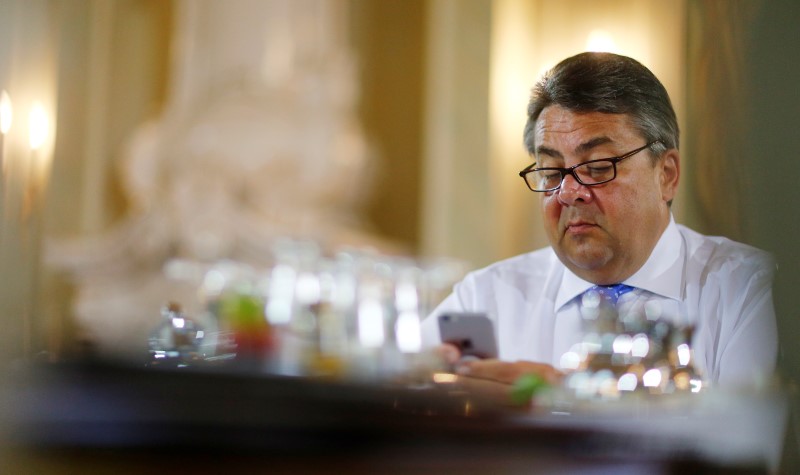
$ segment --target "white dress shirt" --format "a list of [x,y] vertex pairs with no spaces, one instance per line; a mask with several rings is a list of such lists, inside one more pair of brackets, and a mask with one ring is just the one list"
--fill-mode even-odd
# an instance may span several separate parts
[[[762,381],[774,373],[777,353],[777,331],[771,289],[775,265],[770,255],[763,251],[725,238],[704,236],[671,221],[644,265],[623,283],[652,293],[682,311],[673,317],[696,326],[692,345],[696,367],[707,380],[721,384],[748,384]],[[559,368],[562,355],[583,339],[579,296],[594,285],[575,275],[560,262],[553,249],[549,247],[501,261],[470,273],[454,287],[453,291],[423,323],[423,342],[429,346],[439,343],[438,325],[435,317],[445,311],[462,312],[486,312],[495,325],[500,359],[507,361],[523,360],[547,363]]]

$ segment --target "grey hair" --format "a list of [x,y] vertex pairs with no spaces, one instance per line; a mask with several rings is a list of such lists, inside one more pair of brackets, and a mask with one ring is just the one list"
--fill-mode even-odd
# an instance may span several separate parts
[[634,124],[647,142],[660,141],[650,148],[653,157],[658,157],[668,150],[679,148],[679,129],[676,116],[666,89],[650,70],[632,58],[610,53],[582,53],[565,59],[545,74],[533,89],[527,112],[528,116],[523,135],[524,146],[530,155],[535,153],[535,126],[541,112],[550,105],[557,105],[574,112],[595,112],[629,115]]

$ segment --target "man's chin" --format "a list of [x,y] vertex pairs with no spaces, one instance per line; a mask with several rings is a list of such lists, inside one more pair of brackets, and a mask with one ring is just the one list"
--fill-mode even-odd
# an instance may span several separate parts
[[573,267],[584,271],[595,272],[602,269],[607,266],[612,257],[611,252],[607,250],[587,249],[579,249],[577,250],[567,250],[561,257],[562,262],[572,264],[568,267]]

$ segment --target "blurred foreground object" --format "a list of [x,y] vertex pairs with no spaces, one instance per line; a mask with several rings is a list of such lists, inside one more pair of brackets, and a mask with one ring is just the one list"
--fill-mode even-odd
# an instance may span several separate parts
[[151,334],[148,339],[149,354],[148,365],[154,367],[187,367],[202,358],[201,346],[205,335],[204,330],[192,320],[188,318],[183,314],[179,305],[171,302],[162,309],[163,320]]
[[[464,262],[449,259],[419,260],[391,256],[361,249],[346,249],[329,255],[314,241],[285,238],[275,242],[272,251],[272,265],[258,268],[239,262],[224,260],[211,265],[185,261],[172,261],[165,270],[168,276],[195,282],[201,309],[193,314],[181,314],[180,324],[190,321],[204,329],[204,338],[198,347],[198,358],[183,365],[287,376],[299,376],[376,383],[437,370],[435,356],[423,351],[420,327],[422,318],[428,315],[466,270]],[[161,324],[156,331],[165,325],[174,331],[174,324]]]
[[688,323],[682,304],[640,289],[625,290],[623,294],[613,294],[603,287],[585,292],[581,300],[583,339],[562,357],[562,367],[572,371],[565,379],[565,389],[578,400],[612,400],[631,395],[659,395],[677,392],[699,393],[706,383],[695,368],[691,342],[694,328]]

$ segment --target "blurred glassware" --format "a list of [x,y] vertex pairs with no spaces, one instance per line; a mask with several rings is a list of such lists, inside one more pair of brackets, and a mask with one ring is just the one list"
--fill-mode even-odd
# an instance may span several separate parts
[[332,256],[324,255],[321,247],[314,241],[286,237],[273,241],[270,267],[257,269],[240,262],[225,260],[210,264],[176,261],[164,270],[173,278],[197,280],[202,312],[197,312],[207,331],[199,352],[206,366],[227,367],[273,374],[370,382],[404,381],[422,386],[430,384],[432,372],[441,369],[432,355],[422,350],[421,323],[466,272],[467,266],[462,260],[442,259],[420,261],[412,258],[384,255],[367,248],[343,248]]
[[691,348],[693,329],[682,303],[638,289],[617,296],[610,296],[602,290],[591,289],[581,296],[581,308],[583,339],[561,358],[561,366],[570,372],[565,379],[564,388],[578,399],[601,400],[615,400],[630,394],[645,395],[658,395],[679,392],[699,392],[703,387],[703,380],[695,367]]
[[322,256],[320,247],[311,240],[278,239],[273,246],[274,265],[268,273],[268,281],[266,299],[266,321],[275,329],[276,343],[276,351],[269,366],[271,372],[287,375],[300,376],[307,374],[311,352],[316,345],[318,326],[316,310],[320,304],[321,296],[320,280],[317,271],[317,265]]
[[184,368],[202,362],[203,355],[201,350],[205,335],[203,328],[184,315],[179,304],[172,302],[162,308],[162,321],[151,333],[148,338],[149,356],[146,366],[166,368]]

